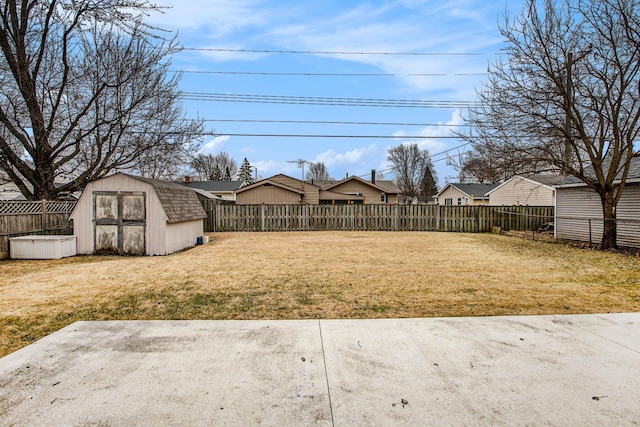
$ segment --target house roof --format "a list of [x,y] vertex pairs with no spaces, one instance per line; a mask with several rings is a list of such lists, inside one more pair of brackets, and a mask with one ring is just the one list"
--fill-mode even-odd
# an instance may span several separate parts
[[377,189],[383,192],[391,194],[396,194],[400,192],[399,188],[397,186],[393,181],[387,180],[377,180],[373,183],[356,176],[352,176],[339,181],[325,181],[315,182],[324,190],[329,190],[347,182],[352,181],[357,181],[359,182]]
[[490,184],[468,183],[449,183],[439,191],[436,195],[437,198],[442,193],[449,187],[453,187],[457,189],[466,195],[472,198],[477,199],[484,199],[488,198],[488,193],[500,184]]
[[124,175],[136,180],[144,182],[152,186],[158,197],[168,219],[168,223],[174,223],[194,220],[206,218],[207,215],[193,190],[175,183],[130,175],[122,173]]
[[492,193],[506,185],[512,181],[518,179],[529,181],[535,184],[538,184],[548,188],[550,190],[554,190],[553,185],[558,182],[565,178],[560,175],[537,175],[523,176],[517,175],[510,178],[504,182],[496,186],[487,192],[487,196]]
[[[635,154],[631,159],[630,167],[626,182],[629,183],[636,183],[640,182],[640,154]],[[567,187],[585,186],[586,184],[578,178],[574,176],[568,176],[555,185],[560,188]],[[592,166],[585,166],[584,175],[595,180],[595,173]],[[623,172],[618,172],[614,183],[619,183]],[[608,165],[611,163],[605,159],[605,163],[603,165],[603,170],[608,171]]]
[[192,181],[187,183],[180,182],[180,184],[184,185],[191,188],[195,188],[203,190],[210,192],[233,192],[242,187],[243,181]]
[[298,194],[305,194],[302,189],[289,186],[290,185],[283,184],[271,178],[267,178],[256,182],[252,184],[244,186],[235,191],[239,193],[246,191],[266,185],[271,185],[290,191],[294,192]]

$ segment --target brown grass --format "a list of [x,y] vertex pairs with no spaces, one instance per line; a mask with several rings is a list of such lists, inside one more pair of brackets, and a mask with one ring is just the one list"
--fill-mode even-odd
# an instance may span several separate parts
[[331,318],[422,317],[624,312],[640,311],[640,258],[489,234],[361,232],[312,232],[308,233],[218,233],[211,236],[211,243],[166,257],[77,257],[48,261],[0,261],[0,357],[77,320],[126,319],[286,319]]

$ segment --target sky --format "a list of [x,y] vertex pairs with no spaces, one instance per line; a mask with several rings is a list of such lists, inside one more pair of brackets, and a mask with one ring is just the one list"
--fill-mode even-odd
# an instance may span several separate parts
[[362,1],[328,0],[323,1],[285,0],[155,0],[158,5],[170,7],[164,13],[150,15],[147,22],[177,33],[179,42],[185,49],[172,57],[172,72],[182,72],[183,107],[188,118],[203,117],[209,135],[204,137],[200,151],[205,154],[228,153],[240,164],[246,157],[262,179],[281,173],[300,179],[305,172],[296,161],[323,162],[334,180],[354,175],[369,179],[372,169],[392,180],[386,150],[404,143],[415,143],[431,152],[440,186],[457,181],[457,174],[446,158],[468,149],[461,140],[452,137],[452,130],[464,130],[465,107],[474,101],[486,78],[487,67],[496,61],[504,45],[498,29],[505,16],[519,13],[523,0],[378,0]]

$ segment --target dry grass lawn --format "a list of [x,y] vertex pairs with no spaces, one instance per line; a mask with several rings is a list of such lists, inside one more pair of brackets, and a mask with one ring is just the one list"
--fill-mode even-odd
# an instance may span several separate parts
[[359,232],[219,233],[211,236],[211,243],[166,257],[77,257],[49,261],[0,261],[0,356],[5,355],[77,320],[135,319],[289,319],[334,318],[419,317],[627,312],[640,311],[640,257],[601,252],[490,234]]

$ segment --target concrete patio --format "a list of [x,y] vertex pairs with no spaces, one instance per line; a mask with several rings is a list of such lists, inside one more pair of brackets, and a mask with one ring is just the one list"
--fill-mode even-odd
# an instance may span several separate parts
[[338,426],[439,425],[638,425],[640,421],[640,313],[623,314],[417,319],[261,321],[133,321],[77,322],[0,360],[0,424],[11,426],[53,425],[60,426],[103,425],[107,426],[172,425],[204,426],[221,425],[333,425]]

